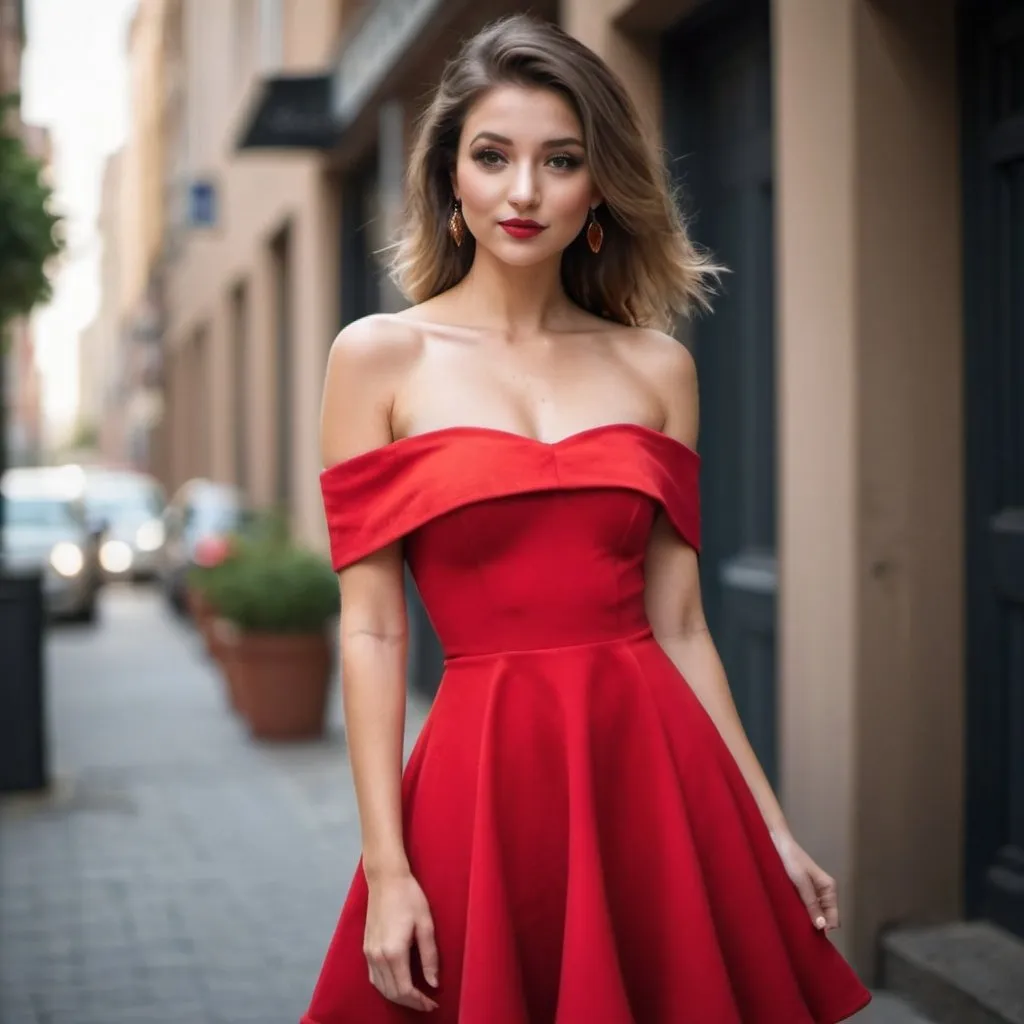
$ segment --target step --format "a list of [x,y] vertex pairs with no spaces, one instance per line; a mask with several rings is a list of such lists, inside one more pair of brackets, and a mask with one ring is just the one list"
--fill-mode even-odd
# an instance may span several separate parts
[[937,1024],[1024,1024],[1024,942],[988,922],[958,922],[936,927],[895,930],[884,937],[882,944],[882,982],[886,990],[901,997]]
[[929,1019],[923,1016],[902,999],[888,992],[875,990],[872,994],[872,1001],[867,1008],[853,1018],[854,1024],[934,1024]]

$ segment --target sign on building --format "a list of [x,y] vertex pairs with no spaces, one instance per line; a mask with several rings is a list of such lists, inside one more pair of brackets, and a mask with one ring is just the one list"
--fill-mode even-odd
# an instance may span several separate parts
[[189,186],[188,201],[188,223],[190,227],[214,227],[217,222],[217,193],[216,186],[212,181],[199,179],[192,181]]

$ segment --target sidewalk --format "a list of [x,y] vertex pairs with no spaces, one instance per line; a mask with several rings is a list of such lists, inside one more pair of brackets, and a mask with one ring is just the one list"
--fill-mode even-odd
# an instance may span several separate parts
[[[285,747],[255,745],[225,706],[217,678],[190,630],[169,618],[155,594],[112,592],[105,597],[104,622],[98,631],[56,628],[49,645],[51,735],[56,786],[50,798],[8,798],[0,804],[0,1024],[294,1024],[305,1007],[358,857],[358,826],[336,696],[329,738],[320,743]],[[410,708],[407,744],[420,728],[425,707]]]

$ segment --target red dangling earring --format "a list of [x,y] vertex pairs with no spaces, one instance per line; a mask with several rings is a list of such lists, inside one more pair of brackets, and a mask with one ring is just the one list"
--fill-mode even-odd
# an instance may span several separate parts
[[457,198],[454,201],[454,208],[448,220],[448,232],[456,247],[461,247],[464,240],[466,226],[461,207],[461,200]]
[[586,236],[587,242],[593,254],[597,254],[600,250],[602,246],[604,238],[603,228],[597,220],[594,208],[590,209],[590,217],[586,232]]

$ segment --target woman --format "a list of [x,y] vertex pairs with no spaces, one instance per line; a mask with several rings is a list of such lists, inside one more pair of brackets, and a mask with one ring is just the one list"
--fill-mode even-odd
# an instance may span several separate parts
[[[432,1012],[434,1020],[466,1024],[823,1024],[853,1015],[869,996],[824,934],[839,925],[835,884],[795,842],[741,727],[701,609],[698,580],[697,387],[692,357],[661,329],[705,299],[716,269],[687,239],[661,168],[622,85],[593,53],[555,28],[518,15],[482,30],[449,66],[420,127],[408,175],[409,211],[395,266],[413,308],[348,325],[331,348],[322,412],[323,495],[342,594],[341,639],[347,730],[362,829],[363,856],[316,988],[305,1024],[385,1024]],[[427,724],[401,778],[406,636],[403,559],[408,560],[445,650],[445,676]]]

